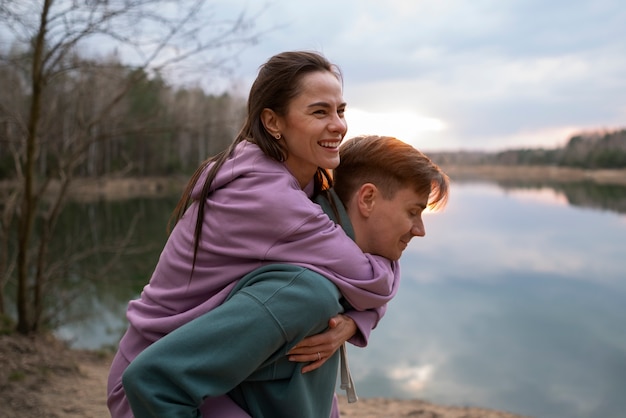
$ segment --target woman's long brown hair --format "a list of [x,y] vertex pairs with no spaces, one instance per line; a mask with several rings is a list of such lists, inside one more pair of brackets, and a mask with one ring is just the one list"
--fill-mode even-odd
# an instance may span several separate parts
[[[250,90],[247,106],[247,116],[243,126],[234,140],[227,149],[214,156],[207,159],[198,167],[187,184],[168,222],[168,233],[172,230],[192,203],[197,200],[198,204],[197,217],[194,232],[194,249],[191,276],[194,272],[205,213],[205,209],[213,180],[227,159],[231,157],[238,144],[247,141],[257,144],[265,154],[278,161],[286,161],[288,154],[284,142],[275,139],[265,128],[261,119],[261,114],[264,109],[270,109],[279,115],[285,115],[291,101],[301,93],[301,80],[305,75],[316,72],[331,72],[342,82],[342,75],[338,67],[318,53],[305,51],[291,51],[275,55],[260,67],[259,73]],[[332,177],[329,171],[318,167],[314,180],[314,195],[332,186]],[[205,170],[210,167],[203,184],[201,194],[196,200],[192,196],[192,192]]]

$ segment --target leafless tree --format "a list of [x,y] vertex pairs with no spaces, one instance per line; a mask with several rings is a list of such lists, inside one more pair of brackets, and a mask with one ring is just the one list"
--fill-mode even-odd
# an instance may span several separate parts
[[[0,103],[0,155],[10,153],[14,162],[12,177],[21,184],[3,199],[1,219],[0,273],[4,275],[0,284],[3,288],[9,276],[16,279],[17,331],[24,333],[40,331],[44,308],[44,293],[49,290],[55,274],[62,270],[57,260],[50,260],[48,252],[57,220],[64,207],[69,189],[78,169],[86,160],[95,163],[103,147],[112,147],[122,131],[147,132],[146,123],[128,127],[109,122],[128,110],[128,98],[133,89],[152,75],[183,74],[183,63],[201,68],[204,73],[225,71],[242,48],[255,42],[260,34],[252,33],[254,19],[242,12],[233,19],[223,19],[210,1],[201,0],[0,0],[0,20],[10,31],[13,48],[0,52],[0,71],[10,70],[13,87],[5,85]],[[110,45],[116,59],[103,59],[97,55],[84,59],[85,51],[103,51],[102,45]],[[14,256],[7,250],[13,222],[16,227],[16,242]],[[68,254],[67,262],[86,256],[90,250]],[[124,62],[132,71],[123,71],[118,62]]]

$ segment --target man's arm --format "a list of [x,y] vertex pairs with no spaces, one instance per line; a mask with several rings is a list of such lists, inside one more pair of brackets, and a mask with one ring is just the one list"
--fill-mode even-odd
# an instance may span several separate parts
[[[311,378],[304,377],[297,366],[291,367],[285,356],[291,346],[308,335],[318,333],[326,328],[327,318],[336,315],[343,310],[338,290],[324,277],[299,267],[282,265],[261,268],[242,279],[242,286],[222,305],[172,332],[147,348],[130,364],[123,376],[123,385],[135,417],[193,417],[205,397],[213,397],[227,393],[237,387],[242,391],[242,383],[252,376],[260,377],[271,390],[255,398],[255,393],[247,392],[257,403],[257,408],[271,408],[267,416],[296,416],[282,409],[290,407],[291,403],[270,402],[285,396],[285,386],[273,399],[269,380],[299,379],[308,389],[302,391],[302,384],[288,385],[294,392],[288,394],[294,405],[305,409],[295,415],[314,418],[329,415],[336,377],[336,367],[326,368],[324,373],[311,374]],[[271,374],[271,379],[266,379],[265,373]],[[282,362],[284,366],[273,366]]]

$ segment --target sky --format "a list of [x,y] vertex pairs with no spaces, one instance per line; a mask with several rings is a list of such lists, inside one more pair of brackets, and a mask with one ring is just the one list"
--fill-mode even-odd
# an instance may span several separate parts
[[273,55],[282,51],[303,49],[319,51],[341,68],[344,76],[344,97],[347,102],[348,135],[375,134],[395,136],[425,150],[471,150],[494,151],[513,148],[552,148],[564,145],[572,135],[593,131],[608,131],[626,128],[626,3],[620,0],[410,0],[272,1],[220,0],[217,12],[226,14],[244,10],[256,16],[254,29],[265,32],[256,44],[245,48],[239,57],[233,77],[246,92],[260,65]]
[[[571,136],[589,132],[603,132],[626,128],[626,3],[622,0],[385,0],[207,0],[207,8],[201,16],[209,28],[245,13],[254,23],[249,32],[260,33],[258,41],[241,48],[227,78],[210,68],[192,64],[196,84],[217,90],[234,89],[245,96],[261,65],[274,54],[288,50],[314,50],[322,53],[342,70],[344,78],[344,97],[347,103],[348,137],[365,133],[395,136],[423,150],[437,151],[456,150],[494,151],[515,148],[552,148],[565,145]],[[184,2],[172,2],[166,13],[176,13]]]

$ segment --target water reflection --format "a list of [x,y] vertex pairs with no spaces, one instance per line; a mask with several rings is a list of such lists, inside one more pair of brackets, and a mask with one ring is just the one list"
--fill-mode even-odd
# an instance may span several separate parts
[[533,191],[550,189],[565,197],[568,203],[573,206],[587,208],[607,210],[619,213],[626,213],[626,186],[618,184],[599,184],[591,181],[583,182],[533,182],[516,180],[518,181],[501,181],[496,183],[506,190],[529,190]]
[[[623,331],[626,314],[626,222],[624,203],[626,188],[613,186],[593,188],[590,184],[552,186],[481,183],[453,183],[450,204],[444,213],[425,215],[427,237],[413,240],[402,259],[403,281],[399,293],[375,332],[367,349],[350,348],[351,365],[360,397],[420,398],[443,403],[492,407],[537,417],[572,418],[599,416],[605,418],[622,417],[626,402],[621,393],[626,384],[626,335]],[[164,226],[176,198],[96,204],[92,207],[78,205],[66,226],[67,230],[85,225],[87,212],[91,218],[105,220],[91,234],[100,237],[125,231],[134,213],[142,213],[136,245],[154,244],[150,254],[126,256],[114,277],[102,277],[73,307],[71,316],[82,315],[87,320],[60,328],[60,334],[71,337],[75,346],[91,348],[115,344],[125,326],[124,312],[128,299],[137,296],[150,274],[165,239]]]
[[622,215],[557,204],[542,191],[540,199],[531,192],[517,193],[488,184],[464,184],[454,186],[450,206],[446,212],[427,219],[427,238],[413,241],[402,260],[403,284],[367,350],[350,350],[359,393],[364,396],[419,397],[442,403],[490,406],[538,417],[622,417],[626,402],[619,393],[626,382],[626,335],[623,330],[626,313],[626,243],[626,224]]
[[[66,297],[72,300],[71,304],[64,303],[58,322],[64,325],[57,328],[57,333],[76,347],[95,349],[115,345],[126,326],[124,314],[128,301],[137,297],[149,278],[166,239],[166,227],[169,216],[177,201],[177,197],[89,202],[75,202],[69,205],[59,223],[66,237],[56,242],[64,242],[63,248],[56,248],[57,256],[72,247],[96,247],[102,249],[92,256],[73,264],[74,273],[58,286]],[[111,265],[105,266],[109,258],[131,230],[133,238],[128,241],[121,257]],[[78,276],[83,278],[79,281],[74,278]],[[106,266],[108,273],[102,274]]]

